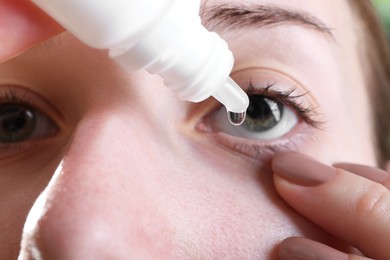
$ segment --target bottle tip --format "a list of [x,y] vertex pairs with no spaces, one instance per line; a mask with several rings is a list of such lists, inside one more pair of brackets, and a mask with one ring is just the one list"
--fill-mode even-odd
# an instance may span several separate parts
[[246,112],[237,113],[235,112],[228,111],[228,118],[231,124],[237,126],[241,125],[244,121],[246,116]]

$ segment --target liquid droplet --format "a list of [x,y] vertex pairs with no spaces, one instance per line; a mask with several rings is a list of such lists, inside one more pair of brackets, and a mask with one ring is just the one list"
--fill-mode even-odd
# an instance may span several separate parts
[[244,121],[246,116],[246,112],[238,113],[233,112],[229,111],[228,112],[228,118],[231,124],[237,126],[241,125]]

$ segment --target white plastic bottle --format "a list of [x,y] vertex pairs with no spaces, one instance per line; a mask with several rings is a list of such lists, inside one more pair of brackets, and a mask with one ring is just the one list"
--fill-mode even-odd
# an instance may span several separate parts
[[222,103],[227,109],[230,121],[234,124],[241,124],[245,117],[245,112],[249,104],[249,99],[245,93],[229,76],[233,66],[234,58],[225,41],[216,34],[208,31],[203,27],[199,16],[200,0],[56,0],[32,0],[37,5],[74,35],[86,44],[92,47],[102,49],[108,49],[110,57],[127,70],[145,69],[152,74],[158,74],[164,79],[164,84],[176,92],[181,99],[196,102],[202,101],[212,96]]

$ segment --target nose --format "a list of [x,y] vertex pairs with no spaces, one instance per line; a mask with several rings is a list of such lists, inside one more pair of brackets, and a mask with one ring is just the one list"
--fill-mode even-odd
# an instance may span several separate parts
[[163,155],[169,153],[169,146],[159,142],[153,126],[145,119],[127,113],[107,110],[90,112],[79,124],[61,165],[45,191],[34,206],[26,223],[20,259],[147,259],[166,258],[170,254],[172,229],[163,206],[163,198],[159,195],[164,185],[159,181],[171,166]]

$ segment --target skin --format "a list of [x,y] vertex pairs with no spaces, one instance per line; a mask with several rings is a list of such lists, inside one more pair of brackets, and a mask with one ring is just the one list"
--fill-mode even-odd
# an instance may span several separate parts
[[[350,230],[340,230],[330,224],[344,217],[339,208],[342,203],[353,201],[352,195],[340,192],[354,175],[349,173],[338,186],[324,185],[308,190],[287,186],[282,168],[277,173],[275,189],[273,175],[278,156],[264,146],[276,146],[279,153],[294,150],[308,154],[326,164],[347,161],[376,166],[375,153],[371,141],[372,131],[365,83],[362,72],[353,17],[346,1],[273,0],[260,2],[265,5],[271,4],[305,12],[317,17],[332,29],[334,40],[307,26],[289,25],[228,31],[221,27],[214,28],[226,39],[236,58],[232,77],[244,87],[251,77],[261,86],[273,81],[283,82],[275,89],[283,91],[296,87],[296,93],[309,93],[298,99],[307,107],[316,107],[315,119],[324,122],[320,129],[302,121],[282,136],[268,141],[234,137],[222,133],[225,129],[216,123],[215,111],[219,106],[213,99],[197,104],[180,101],[169,89],[164,87],[161,79],[144,71],[126,73],[107,58],[106,52],[92,49],[65,33],[38,45],[13,58],[14,54],[63,30],[57,24],[53,32],[39,25],[35,29],[42,32],[27,40],[20,35],[19,41],[26,43],[16,51],[7,45],[0,66],[0,92],[7,93],[11,87],[18,96],[27,96],[30,102],[57,125],[57,134],[23,142],[18,146],[7,145],[2,147],[0,158],[0,190],[1,206],[0,259],[13,259],[20,253],[20,258],[67,259],[189,258],[204,259],[278,259],[278,243],[287,237],[296,236],[307,237],[343,251],[350,251],[349,244],[362,248],[351,240]],[[321,205],[312,202],[320,197],[334,213],[318,221]],[[352,186],[357,188],[373,183],[360,177]],[[208,0],[206,6],[225,2]],[[328,200],[331,190],[338,199]],[[356,212],[352,209],[348,212],[353,220]],[[299,213],[284,202],[282,198],[297,209]],[[24,223],[22,247],[19,246]],[[364,234],[371,234],[372,230],[366,229]],[[261,147],[253,150],[253,143]],[[32,207],[26,223],[26,216]]]

